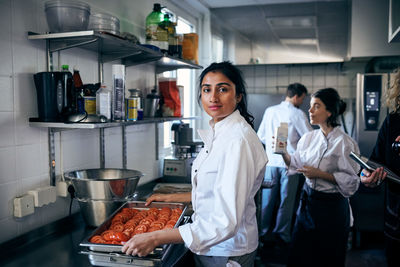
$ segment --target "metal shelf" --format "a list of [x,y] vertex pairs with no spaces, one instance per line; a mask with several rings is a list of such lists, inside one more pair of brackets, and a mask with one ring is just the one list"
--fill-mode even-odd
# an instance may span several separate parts
[[45,122],[37,121],[37,118],[29,118],[29,125],[32,127],[48,128],[59,129],[96,129],[116,127],[125,126],[129,126],[142,124],[157,123],[161,123],[170,121],[198,119],[198,117],[161,117],[159,118],[147,118],[142,120],[134,121],[109,122],[103,123],[97,122],[99,123],[87,123],[83,122],[79,123],[75,123],[53,122]]
[[50,53],[67,49],[78,47],[98,53],[101,57],[101,62],[108,62],[120,59],[122,59],[124,65],[129,66],[137,65],[146,63],[155,62],[157,73],[183,68],[192,69],[200,69],[203,67],[189,61],[177,58],[166,56],[162,53],[132,42],[121,37],[107,32],[101,32],[91,30],[85,31],[57,33],[39,34],[32,32],[28,32],[28,39],[33,40],[47,40],[49,43],[49,51]]

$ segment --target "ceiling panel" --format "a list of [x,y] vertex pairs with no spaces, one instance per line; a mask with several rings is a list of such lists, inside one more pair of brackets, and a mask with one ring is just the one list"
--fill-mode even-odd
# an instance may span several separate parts
[[[237,3],[235,1],[207,0],[206,2],[211,5],[212,22],[225,24],[250,40],[254,40],[258,46],[268,48],[268,53],[272,53],[275,51],[270,47],[275,47],[281,53],[286,50],[290,54],[307,50],[308,59],[311,53],[315,53],[315,62],[318,62],[318,58],[325,58],[324,53],[328,53],[330,57],[344,60],[347,55],[347,43],[349,23],[349,0],[325,1],[306,1],[302,0],[296,1],[241,1],[249,5],[243,6],[231,6]],[[288,27],[279,27],[276,25],[289,25],[282,19],[283,23],[271,23],[272,19],[299,18],[305,18],[307,17],[313,18],[314,22],[307,27],[301,27],[296,26]],[[286,45],[281,44],[280,38],[297,38],[301,39],[308,38],[316,38],[319,49],[315,49],[316,46],[308,47],[291,45],[290,48]],[[299,24],[307,26],[308,22]],[[228,4],[232,1],[232,5]],[[295,23],[292,25],[299,25]]]

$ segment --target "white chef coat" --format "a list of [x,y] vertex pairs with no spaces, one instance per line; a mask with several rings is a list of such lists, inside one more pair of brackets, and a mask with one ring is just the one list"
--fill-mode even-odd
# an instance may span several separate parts
[[194,213],[192,217],[192,223],[180,226],[179,230],[186,246],[193,252],[200,255],[219,256],[239,256],[255,251],[258,246],[258,233],[254,197],[261,185],[267,160],[263,147],[255,132],[236,109],[231,115],[216,123],[210,121],[211,130],[199,131],[200,136],[204,143],[204,147],[199,153],[192,166],[192,202]]
[[291,155],[291,160],[289,168],[289,174],[295,173],[297,168],[301,168],[306,165],[314,167],[331,174],[335,177],[336,184],[323,179],[310,179],[306,177],[306,182],[309,187],[318,191],[329,193],[339,192],[345,197],[349,197],[355,193],[359,186],[360,179],[358,173],[360,168],[358,164],[349,157],[351,150],[359,154],[359,147],[355,141],[341,130],[340,127],[336,127],[325,137],[321,129],[307,133],[300,139],[297,145],[297,149],[295,153]]
[[265,110],[262,121],[257,132],[260,139],[264,144],[268,159],[268,166],[281,167],[287,168],[281,155],[272,153],[272,138],[275,134],[275,129],[280,126],[281,122],[288,122],[288,129],[287,150],[289,154],[293,154],[297,147],[297,143],[304,134],[312,130],[312,128],[305,113],[301,109],[297,108],[289,101],[283,101],[279,104],[270,107]]

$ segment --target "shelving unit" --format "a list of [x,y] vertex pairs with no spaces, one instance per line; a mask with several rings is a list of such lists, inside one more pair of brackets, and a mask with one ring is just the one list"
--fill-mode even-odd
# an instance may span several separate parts
[[[183,59],[166,56],[162,53],[148,48],[125,39],[120,36],[105,32],[90,31],[38,34],[33,32],[28,32],[28,39],[33,40],[46,40],[46,65],[47,71],[53,71],[53,66],[52,53],[59,51],[77,47],[97,53],[98,57],[98,62],[99,78],[100,82],[104,81],[103,68],[103,63],[119,60],[127,67],[142,64],[155,64],[155,75],[164,72],[183,68],[188,69],[200,69],[203,67]],[[112,127],[122,127],[122,147],[123,169],[127,166],[126,157],[127,153],[126,144],[126,127],[129,126],[150,123],[161,123],[169,121],[196,119],[196,117],[185,118],[171,117],[164,117],[162,118],[154,118],[137,121],[108,122],[104,123],[73,123],[51,122],[41,122],[31,118],[29,124],[30,126],[35,127],[48,128],[49,160],[50,184],[55,186],[56,182],[55,165],[56,167],[55,156],[54,133],[59,131],[75,129],[99,129],[100,133],[99,137],[100,153],[100,167],[104,168],[105,164],[104,129]],[[156,159],[158,159],[158,127],[155,127],[155,139]]]

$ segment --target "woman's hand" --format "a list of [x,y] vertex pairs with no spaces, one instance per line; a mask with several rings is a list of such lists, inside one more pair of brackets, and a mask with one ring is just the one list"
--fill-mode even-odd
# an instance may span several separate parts
[[171,198],[173,198],[172,194],[162,194],[156,193],[158,194],[153,194],[149,197],[146,200],[145,206],[151,205],[149,204],[154,201],[159,202],[170,202]]
[[375,187],[379,185],[385,178],[387,174],[384,170],[383,166],[379,168],[378,167],[375,171],[371,172],[365,169],[362,170],[360,177],[361,177],[361,181],[365,186],[370,187]]
[[321,170],[320,169],[305,165],[301,168],[297,169],[297,171],[303,173],[304,175],[305,176],[310,179],[314,179],[317,178],[326,180],[336,184],[336,182],[335,178],[331,173],[325,172]]
[[128,255],[143,257],[146,256],[156,248],[159,244],[158,245],[157,240],[155,237],[154,232],[149,232],[151,233],[147,233],[139,234],[134,236],[124,244],[122,248],[122,252]]
[[320,169],[309,166],[304,166],[301,168],[297,169],[297,171],[303,173],[304,176],[311,179],[316,178],[320,178],[322,176],[321,173],[322,171]]
[[191,200],[191,192],[187,192],[185,193],[163,194],[159,194],[159,193],[151,195],[151,196],[146,199],[145,207],[146,206],[150,205],[150,203],[154,201],[159,202],[170,202],[189,203]]

